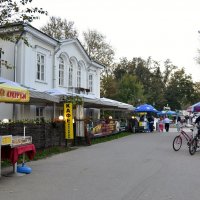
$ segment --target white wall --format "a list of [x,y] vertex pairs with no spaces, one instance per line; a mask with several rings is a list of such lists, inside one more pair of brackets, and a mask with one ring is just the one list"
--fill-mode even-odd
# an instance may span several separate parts
[[[18,76],[18,80],[23,84],[29,87],[31,87],[37,89],[41,91],[44,91],[52,88],[53,84],[53,64],[54,48],[51,46],[35,38],[28,35],[30,46],[28,46],[20,44],[18,45],[18,49],[20,49],[18,52],[18,59],[19,57],[18,64],[18,68],[20,68],[23,70],[19,70]],[[39,81],[36,79],[37,63],[37,53],[42,53],[45,57],[45,81]]]
[[60,49],[56,54],[55,60],[56,74],[56,88],[61,88],[65,91],[69,90],[68,89],[68,81],[66,81],[66,85],[64,87],[60,87],[58,84],[59,61],[59,57],[66,57],[67,61],[67,71],[66,77],[68,80],[69,60],[72,59],[74,64],[73,67],[73,78],[74,76],[73,83],[73,87],[77,87],[77,68],[80,61],[82,64],[82,68],[81,87],[85,88],[89,88],[88,83],[88,78],[89,74],[92,74],[93,76],[93,88],[94,88],[93,92],[90,93],[96,96],[96,97],[100,97],[100,69],[95,67],[91,65],[91,61],[86,56],[82,48],[81,50],[79,45],[77,45],[77,42],[70,43],[66,43],[60,47]]
[[0,103],[0,120],[5,119],[12,119],[13,117],[12,115],[13,111],[12,113],[13,109],[13,104],[4,103]]
[[0,47],[4,52],[5,53],[1,55],[1,59],[4,60],[8,61],[9,66],[10,64],[11,69],[9,69],[2,65],[1,76],[5,78],[13,81],[14,79],[14,45],[15,47],[14,43],[13,43],[6,41],[0,41]]
[[[40,32],[33,30],[33,32],[29,31],[26,35],[30,45],[29,46],[25,45],[23,41],[19,41],[16,45],[13,43],[6,41],[0,41],[0,47],[2,47],[5,53],[1,58],[7,60],[13,67],[16,63],[16,81],[20,83],[29,87],[34,88],[41,91],[45,91],[54,88],[60,88],[68,92],[68,68],[66,68],[65,81],[65,87],[60,87],[58,83],[59,79],[59,56],[64,55],[68,63],[67,64],[69,67],[69,60],[72,60],[74,64],[73,67],[73,87],[77,87],[77,68],[79,63],[82,62],[82,68],[81,87],[88,88],[88,78],[89,74],[93,74],[93,85],[94,91],[92,92],[96,97],[100,97],[100,69],[93,65],[91,61],[85,52],[82,47],[76,40],[71,42],[70,40],[66,41],[60,46],[59,45],[55,46],[58,43]],[[17,111],[16,116],[18,119],[21,118],[31,119],[35,117],[35,110],[36,106],[31,106],[27,105],[23,107],[17,104],[16,109]],[[37,52],[39,52],[45,56],[45,81],[39,81],[36,79],[37,63]],[[13,108],[12,104],[5,104],[0,103],[0,119],[5,118],[12,119],[12,112]],[[10,80],[14,81],[14,69],[9,70],[7,69],[2,69],[2,77],[6,78]],[[53,107],[45,107],[45,118],[50,119],[54,116],[52,116]],[[99,113],[95,111],[95,113]]]

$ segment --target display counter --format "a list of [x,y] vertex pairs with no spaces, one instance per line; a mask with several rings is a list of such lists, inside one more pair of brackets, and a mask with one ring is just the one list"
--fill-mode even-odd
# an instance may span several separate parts
[[24,153],[27,155],[30,160],[32,160],[34,158],[36,151],[34,144],[26,144],[28,145],[17,146],[12,148],[11,146],[2,146],[1,152],[1,156],[2,160],[7,160],[12,161],[10,162],[14,165],[18,160],[18,157]]
[[[34,157],[36,153],[35,145],[33,144],[32,143],[32,137],[28,136],[16,136],[9,135],[5,136],[0,136],[0,163],[2,159],[3,160],[9,160],[13,165],[13,173],[16,173],[16,168],[18,159],[20,155],[25,154],[27,155],[30,160],[32,160]],[[0,166],[0,177],[1,175],[1,164]]]

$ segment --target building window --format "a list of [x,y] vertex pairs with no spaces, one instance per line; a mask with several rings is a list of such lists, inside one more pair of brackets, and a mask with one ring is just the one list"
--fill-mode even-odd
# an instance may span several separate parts
[[93,92],[93,75],[91,73],[89,76],[89,80],[88,84],[90,92]]
[[36,120],[40,122],[43,120],[44,120],[44,107],[36,107]]
[[39,53],[37,53],[37,80],[44,81],[45,79],[45,56]]
[[64,113],[63,108],[59,108],[58,110],[58,114],[59,116],[63,116]]
[[80,88],[81,86],[81,66],[79,64],[77,72],[77,87]]
[[63,58],[60,58],[59,63],[59,86],[64,86],[64,62]]
[[69,73],[68,86],[70,87],[74,86],[72,85],[73,79],[73,66],[71,61],[70,60]]

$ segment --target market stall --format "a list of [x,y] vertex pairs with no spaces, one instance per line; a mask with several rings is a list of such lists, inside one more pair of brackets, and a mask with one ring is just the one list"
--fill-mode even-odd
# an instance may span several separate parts
[[[151,105],[147,104],[144,104],[140,105],[133,111],[140,114],[139,125],[139,131],[144,132],[151,132],[150,127],[151,124],[149,123],[155,123],[152,121],[154,121],[152,117],[153,112],[154,113],[155,113],[159,112]],[[149,118],[152,118],[152,120],[149,120]],[[153,127],[153,124],[152,125]]]
[[[16,173],[17,163],[19,155],[23,154],[27,154],[27,156],[32,160],[34,156],[36,151],[35,152],[35,147],[32,143],[32,138],[29,136],[25,136],[25,128],[24,130],[24,136],[16,136],[14,137],[11,135],[0,136],[0,161],[1,163],[1,159],[6,159],[10,160],[13,165],[13,172]],[[30,98],[29,91],[25,88],[21,87],[18,83],[10,81],[1,77],[0,78],[0,102],[7,103],[20,103],[29,102]],[[1,164],[0,166],[0,177],[1,175]]]

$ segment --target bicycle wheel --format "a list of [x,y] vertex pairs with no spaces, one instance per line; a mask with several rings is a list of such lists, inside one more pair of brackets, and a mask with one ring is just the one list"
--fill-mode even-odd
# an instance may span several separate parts
[[197,147],[197,141],[195,137],[191,142],[189,146],[189,151],[190,155],[194,155],[196,151]]
[[173,148],[176,152],[177,151],[181,148],[182,144],[182,140],[181,136],[176,136],[173,141]]

